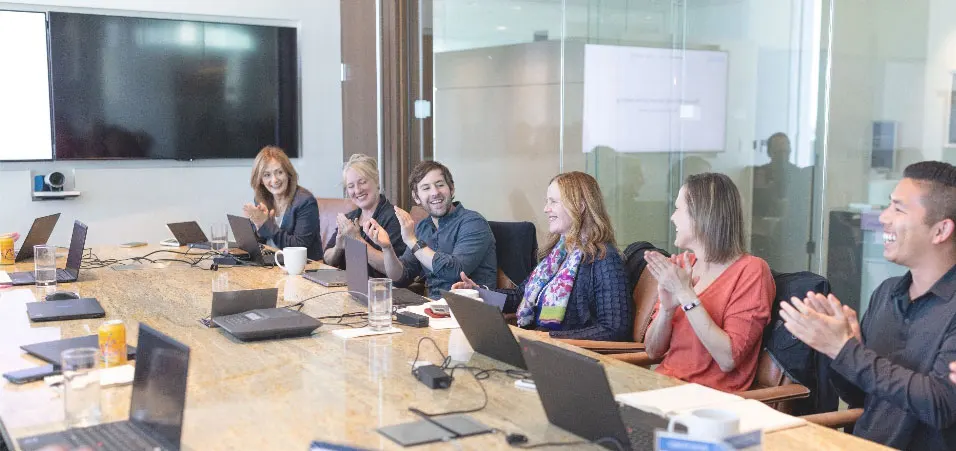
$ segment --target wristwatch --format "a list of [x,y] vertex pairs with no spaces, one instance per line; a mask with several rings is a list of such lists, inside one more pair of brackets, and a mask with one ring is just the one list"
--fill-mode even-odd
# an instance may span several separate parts
[[701,304],[700,300],[695,300],[695,301],[689,304],[687,304],[681,305],[681,307],[684,312],[688,312],[693,309],[697,307]]
[[427,245],[424,240],[418,240],[415,244],[412,249],[413,254],[418,252],[419,250],[423,249],[428,246]]

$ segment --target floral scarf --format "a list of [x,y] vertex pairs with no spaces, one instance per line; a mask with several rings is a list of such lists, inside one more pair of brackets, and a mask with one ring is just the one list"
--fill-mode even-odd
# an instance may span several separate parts
[[559,329],[565,315],[566,309],[583,253],[579,248],[569,253],[565,247],[565,240],[563,236],[552,250],[537,266],[530,275],[526,285],[523,298],[517,310],[517,322],[519,326],[525,327],[531,324],[534,320],[537,303],[541,302],[542,306],[537,325],[546,329],[555,330]]

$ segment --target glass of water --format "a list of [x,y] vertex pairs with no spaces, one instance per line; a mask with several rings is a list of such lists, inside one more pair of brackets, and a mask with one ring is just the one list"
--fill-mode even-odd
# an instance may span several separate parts
[[101,417],[100,394],[100,379],[98,371],[101,355],[98,348],[76,348],[66,350],[61,353],[61,363],[64,385],[64,407],[66,427],[84,427],[99,424]]
[[35,274],[35,282],[37,287],[43,287],[56,286],[56,246],[46,245],[35,245],[34,250]]
[[210,236],[210,242],[211,250],[224,254],[228,254],[228,228],[226,224],[222,223],[216,223],[211,225]]
[[387,278],[371,278],[368,282],[368,318],[369,328],[374,331],[383,331],[391,328],[392,316],[392,280]]

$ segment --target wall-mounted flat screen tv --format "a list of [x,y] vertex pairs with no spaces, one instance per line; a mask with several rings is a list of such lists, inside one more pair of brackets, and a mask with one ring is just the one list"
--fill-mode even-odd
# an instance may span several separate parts
[[51,12],[49,16],[50,56],[55,152],[55,159],[174,159],[253,158],[264,145],[279,145],[293,158],[299,154],[297,41],[296,28]]

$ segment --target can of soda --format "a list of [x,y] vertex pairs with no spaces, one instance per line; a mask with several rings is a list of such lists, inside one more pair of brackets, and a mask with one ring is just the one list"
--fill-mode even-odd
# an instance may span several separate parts
[[98,339],[100,352],[102,357],[103,367],[107,368],[126,364],[127,360],[126,339],[126,331],[124,323],[120,320],[112,320],[104,323],[98,328]]
[[5,236],[0,236],[0,265],[11,265],[15,263],[14,241],[12,236],[7,235]]

